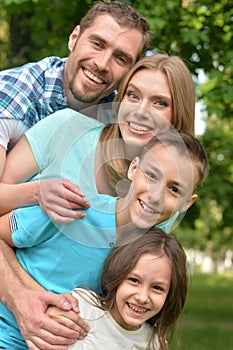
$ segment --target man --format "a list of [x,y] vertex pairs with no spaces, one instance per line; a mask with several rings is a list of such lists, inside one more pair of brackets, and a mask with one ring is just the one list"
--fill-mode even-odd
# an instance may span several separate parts
[[91,8],[71,33],[68,44],[70,54],[67,59],[61,59],[57,57],[48,57],[36,63],[29,63],[24,66],[0,72],[0,177],[3,171],[7,149],[11,149],[25,131],[40,120],[57,110],[69,107],[78,111],[87,107],[98,103],[104,98],[112,94],[117,87],[122,77],[145,52],[150,40],[149,26],[145,19],[134,9],[129,5],[118,2],[111,2],[99,1]]
[[[71,52],[67,60],[54,57],[47,58],[35,64],[31,64],[0,73],[0,177],[4,166],[6,153],[27,129],[43,118],[57,110],[69,107],[79,110],[98,103],[116,89],[120,80],[130,68],[145,52],[150,40],[149,26],[136,10],[126,4],[118,2],[97,2],[92,8],[91,8],[71,34],[68,46]],[[48,304],[53,304],[65,308],[72,307],[65,299],[47,292],[41,292],[25,289],[26,281],[22,282],[24,276],[17,276],[11,264],[7,262],[5,255],[14,254],[1,242],[0,264],[1,268],[1,300],[9,306],[16,318],[22,334],[30,349],[62,350],[66,349],[67,339],[77,338],[77,331],[73,332],[46,317],[45,312]],[[24,296],[25,306],[18,302]],[[22,318],[28,322],[21,323]],[[25,302],[30,299],[30,304]]]

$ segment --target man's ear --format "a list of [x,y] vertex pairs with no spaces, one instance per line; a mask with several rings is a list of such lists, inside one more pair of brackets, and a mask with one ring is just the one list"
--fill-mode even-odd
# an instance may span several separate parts
[[77,25],[72,32],[69,37],[68,46],[68,47],[70,51],[70,53],[73,49],[75,45],[75,44],[80,32],[80,27],[81,26]]
[[134,175],[136,170],[137,170],[139,163],[139,157],[135,157],[131,162],[129,166],[128,172],[127,173],[128,179],[132,181]]
[[197,194],[193,194],[189,200],[185,203],[183,207],[179,210],[181,213],[186,211],[191,207],[198,197],[198,195]]

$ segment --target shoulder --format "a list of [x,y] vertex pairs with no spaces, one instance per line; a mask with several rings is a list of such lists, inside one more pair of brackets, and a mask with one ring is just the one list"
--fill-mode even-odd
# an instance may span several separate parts
[[76,288],[71,291],[72,295],[78,300],[80,309],[82,316],[83,317],[87,317],[87,313],[90,317],[94,310],[94,313],[102,313],[103,311],[97,307],[101,304],[99,302],[98,295],[94,291],[82,288]]

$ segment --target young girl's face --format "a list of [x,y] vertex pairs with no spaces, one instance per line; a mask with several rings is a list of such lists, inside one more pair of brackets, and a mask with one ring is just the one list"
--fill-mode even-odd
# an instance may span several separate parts
[[157,314],[162,309],[169,291],[171,276],[171,264],[169,258],[164,254],[161,256],[149,253],[146,253],[141,255],[136,265],[127,277],[120,284],[117,289],[115,303],[114,307],[110,312],[117,323],[127,330],[137,330],[146,321]]
[[118,119],[119,125],[123,139],[128,143],[134,143],[143,146],[151,139],[151,137],[161,131],[166,130],[169,128],[172,121],[172,99],[170,90],[166,75],[162,72],[158,70],[143,69],[136,72],[130,80],[118,112]]
[[130,220],[138,227],[145,229],[153,226],[167,220],[178,211],[182,212],[188,209],[196,199],[197,195],[193,194],[193,190],[198,181],[198,170],[193,161],[186,155],[178,152],[174,146],[167,147],[160,145],[154,145],[144,156],[141,163],[136,158],[130,165],[128,174],[129,178],[132,182],[129,193],[128,207]]

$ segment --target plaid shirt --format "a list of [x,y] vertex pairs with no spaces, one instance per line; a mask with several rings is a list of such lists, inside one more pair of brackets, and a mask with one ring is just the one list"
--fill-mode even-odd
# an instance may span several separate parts
[[28,63],[23,66],[6,70],[0,72],[0,118],[13,118],[22,120],[29,128],[45,117],[58,110],[68,107],[64,89],[63,86],[63,71],[65,59],[63,59],[56,57],[48,57],[36,63]]

